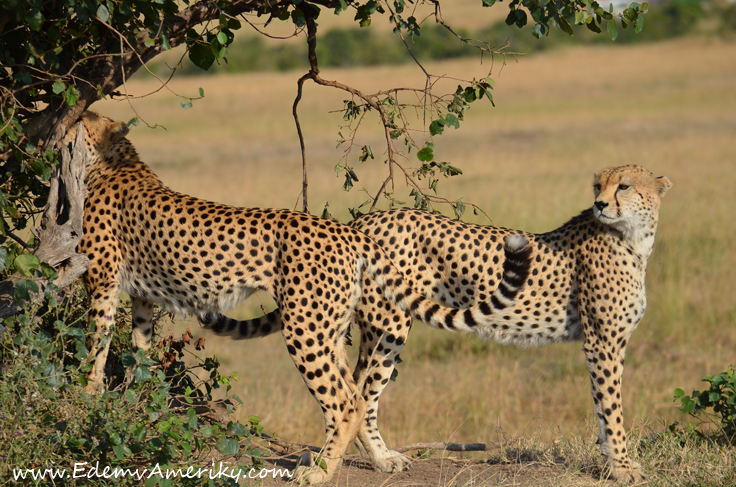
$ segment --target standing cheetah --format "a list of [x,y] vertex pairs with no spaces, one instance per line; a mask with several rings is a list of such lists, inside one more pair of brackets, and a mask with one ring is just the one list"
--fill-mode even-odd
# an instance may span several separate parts
[[[220,332],[227,333],[236,322],[218,318],[220,311],[231,308],[257,290],[267,290],[279,306],[281,326],[275,329],[265,320],[239,323],[237,330],[243,335],[262,336],[281,329],[289,353],[308,388],[324,412],[326,437],[322,455],[327,469],[316,467],[302,469],[298,476],[311,483],[329,480],[349,443],[354,440],[366,414],[366,397],[378,398],[371,385],[374,380],[384,386],[389,377],[375,373],[356,382],[349,373],[344,339],[365,287],[373,286],[369,300],[384,299],[393,307],[440,327],[491,326],[500,316],[500,310],[513,305],[515,294],[528,276],[531,249],[523,236],[506,239],[503,280],[488,300],[465,310],[440,307],[412,290],[378,244],[349,226],[288,210],[234,208],[194,198],[169,190],[141,160],[127,138],[127,125],[87,112],[82,118],[86,131],[86,183],[89,193],[85,204],[84,233],[78,249],[91,259],[85,282],[93,303],[89,318],[96,325],[90,355],[95,361],[86,390],[95,394],[103,387],[104,370],[119,292],[124,291],[132,297],[133,348],[149,348],[153,302],[174,313],[194,315]],[[393,349],[401,350],[409,324],[402,311],[393,320],[381,319],[380,303],[370,313],[372,322],[366,334],[391,344]],[[383,357],[380,366],[390,374],[396,355]],[[386,468],[382,458],[376,458],[377,468]],[[76,129],[70,130],[66,140],[74,140]]]
[[[491,300],[506,287],[503,283],[496,289],[504,274],[504,240],[511,236],[522,236],[531,243],[531,270],[520,292],[512,285],[513,304],[493,303],[502,316],[490,323],[475,324],[469,319],[464,324],[427,322],[432,327],[473,333],[499,343],[529,346],[577,340],[581,341],[589,370],[595,412],[600,424],[598,442],[616,480],[637,482],[647,478],[640,466],[628,458],[623,421],[621,391],[625,349],[646,308],[645,281],[646,264],[653,247],[661,199],[672,185],[667,177],[654,178],[650,172],[638,166],[623,166],[604,170],[594,178],[595,204],[556,230],[542,234],[469,224],[415,209],[396,209],[364,215],[349,225],[375,240],[401,272],[412,288],[441,305],[461,309],[473,309]],[[399,336],[403,344],[410,327],[412,316],[381,297],[381,291],[367,276],[354,320],[361,330],[361,347],[354,380],[364,388],[368,411],[355,443],[365,457],[372,459],[375,468],[387,471],[399,470],[409,461],[387,449],[377,429],[377,399],[386,383],[373,381],[372,373],[384,378],[387,372],[374,357],[395,354],[395,334],[388,337],[376,332],[377,323],[384,322],[404,323]],[[279,312],[275,311],[260,320],[266,322],[278,322]]]
[[[501,241],[511,235],[521,235],[529,240],[532,249],[530,274],[513,304],[502,310],[503,318],[489,325],[450,327],[445,329],[466,331],[502,343],[526,346],[581,339],[589,371],[595,412],[600,424],[598,439],[602,452],[616,480],[639,482],[647,477],[627,453],[622,411],[621,386],[626,345],[643,316],[646,307],[645,280],[646,263],[653,249],[661,199],[672,185],[667,177],[656,177],[640,166],[624,166],[606,169],[594,177],[595,202],[592,207],[559,228],[545,234],[531,234],[513,230],[468,224],[418,210],[400,209],[368,214],[352,222],[351,226],[375,240],[404,275],[410,286],[425,296],[445,306],[457,308],[474,307],[486,301],[501,279],[503,255]],[[376,306],[369,297],[378,291],[372,283],[363,289],[363,297],[357,309],[358,323],[365,332],[376,320],[370,315]],[[383,306],[392,311],[387,315],[408,317],[385,300]],[[365,424],[358,438],[364,438],[371,424]]]

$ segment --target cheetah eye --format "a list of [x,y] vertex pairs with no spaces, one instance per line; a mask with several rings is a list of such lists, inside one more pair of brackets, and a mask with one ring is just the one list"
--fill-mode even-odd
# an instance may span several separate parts
[[596,191],[600,191],[601,189],[601,185],[597,183],[595,185],[594,183],[594,188]]
[[618,189],[622,191],[628,190],[630,186],[625,184],[619,184]]

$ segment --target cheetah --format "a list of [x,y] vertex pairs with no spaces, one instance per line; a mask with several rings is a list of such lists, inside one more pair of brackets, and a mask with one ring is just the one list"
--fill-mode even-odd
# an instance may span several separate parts
[[[506,239],[502,282],[487,301],[463,310],[438,306],[412,290],[381,248],[367,236],[343,224],[288,210],[231,207],[187,196],[168,189],[141,159],[127,137],[128,126],[87,111],[81,118],[86,132],[86,185],[89,193],[85,203],[84,234],[77,249],[91,260],[84,281],[91,299],[90,326],[94,325],[89,354],[94,363],[85,390],[95,394],[104,389],[104,370],[120,291],[132,296],[133,349],[151,347],[153,303],[177,315],[194,315],[217,332],[230,333],[236,325],[238,335],[253,338],[281,330],[288,352],[309,390],[324,411],[325,441],[321,454],[323,466],[300,467],[299,478],[311,484],[329,480],[347,447],[356,437],[367,411],[365,397],[374,397],[372,382],[380,379],[382,390],[385,376],[360,377],[359,385],[349,372],[345,338],[366,284],[373,286],[371,299],[376,295],[400,311],[391,322],[375,311],[368,334],[392,344],[392,350],[402,347],[408,326],[402,311],[440,327],[491,326],[500,316],[500,310],[513,305],[515,295],[528,276],[531,248],[522,236]],[[217,318],[257,290],[267,291],[278,304],[280,325],[275,327],[265,319],[237,322]],[[395,355],[382,356],[380,367],[392,368]],[[76,139],[77,127],[68,132],[66,142]],[[377,468],[391,468],[380,463],[393,461],[376,458]]]
[[[503,254],[501,241],[512,235],[521,235],[529,241],[532,249],[530,274],[512,305],[502,310],[503,319],[486,326],[446,326],[448,330],[470,332],[499,343],[529,346],[576,340],[581,341],[589,372],[595,414],[599,422],[598,443],[614,478],[620,481],[640,482],[647,477],[640,466],[628,457],[623,419],[621,389],[626,345],[646,310],[645,275],[647,261],[653,249],[661,199],[673,183],[666,177],[656,177],[640,166],[629,165],[605,169],[594,177],[593,187],[595,198],[594,205],[557,229],[541,235],[513,230],[468,224],[418,210],[400,209],[370,213],[352,222],[351,226],[375,240],[404,275],[410,287],[443,306],[463,309],[485,302],[501,278]],[[376,305],[364,298],[377,291],[372,284],[363,288],[363,297],[357,309],[359,326],[365,330],[373,320],[370,312]],[[409,320],[406,314],[384,301],[384,307]]]
[[[350,226],[368,235],[382,247],[413,289],[441,305],[459,309],[471,309],[493,299],[494,290],[503,277],[504,240],[511,236],[522,236],[531,243],[531,270],[521,290],[514,289],[514,304],[507,306],[497,302],[493,307],[504,315],[490,324],[474,324],[471,319],[458,326],[454,323],[427,323],[433,327],[471,333],[499,343],[530,346],[569,341],[582,341],[589,372],[595,414],[599,421],[598,443],[614,478],[621,481],[639,482],[647,478],[640,466],[628,457],[623,419],[621,389],[625,349],[646,308],[645,281],[646,264],[653,248],[661,199],[673,183],[666,177],[655,177],[639,165],[608,168],[595,176],[593,185],[595,200],[594,205],[557,229],[544,234],[531,234],[515,230],[469,224],[419,210],[402,208],[369,213],[351,222]],[[372,383],[372,373],[384,378],[392,369],[370,362],[378,351],[385,355],[393,353],[395,334],[405,342],[413,318],[382,297],[381,292],[366,276],[361,298],[353,320],[361,330],[360,354],[355,373],[356,383],[368,382],[369,394],[364,395],[368,410],[355,443],[363,455],[390,471],[402,468],[408,462],[396,456],[386,448],[377,427],[378,398],[384,383]],[[389,338],[376,333],[376,324],[382,320],[404,323],[404,327]],[[263,321],[278,322],[279,310],[264,316]]]

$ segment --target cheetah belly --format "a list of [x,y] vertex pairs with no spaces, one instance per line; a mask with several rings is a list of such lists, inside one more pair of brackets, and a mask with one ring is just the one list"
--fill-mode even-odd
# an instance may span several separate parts
[[258,290],[236,283],[219,283],[212,285],[203,286],[202,281],[198,282],[178,274],[175,270],[154,266],[150,266],[144,269],[139,268],[135,269],[128,265],[122,265],[120,271],[120,280],[121,290],[127,293],[132,297],[140,297],[157,304],[168,312],[181,316],[194,315],[200,315],[204,312],[222,312],[232,308],[252,295]]

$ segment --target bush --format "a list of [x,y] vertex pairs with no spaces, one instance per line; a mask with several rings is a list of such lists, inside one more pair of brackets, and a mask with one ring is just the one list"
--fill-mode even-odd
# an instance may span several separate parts
[[[112,383],[107,392],[96,397],[85,393],[83,387],[89,370],[86,325],[86,295],[80,284],[63,294],[59,294],[49,285],[45,294],[31,292],[20,313],[7,319],[0,328],[0,362],[2,366],[0,395],[0,477],[12,478],[15,469],[67,469],[67,477],[54,479],[55,485],[110,485],[112,481],[101,477],[74,479],[69,476],[77,464],[86,463],[85,471],[99,463],[101,472],[103,467],[152,471],[156,465],[163,471],[170,468],[211,467],[212,453],[239,462],[246,453],[257,461],[261,453],[251,439],[251,427],[258,429],[258,418],[252,418],[249,427],[232,421],[224,425],[201,418],[192,405],[196,401],[212,401],[212,391],[224,386],[229,390],[229,378],[220,374],[217,362],[209,357],[190,369],[180,360],[192,336],[188,332],[179,339],[167,338],[147,356],[142,350],[135,356],[122,351],[130,349],[129,323],[119,322],[111,348],[109,374]],[[151,477],[145,485],[237,485],[229,480],[220,479],[212,483],[206,474],[200,479],[170,479]],[[134,476],[130,474],[114,479],[114,486],[139,484]],[[193,368],[202,368],[208,377],[202,382],[193,375]],[[36,480],[37,486],[49,483]],[[120,309],[117,316],[126,315]],[[238,464],[246,470],[252,467]]]
[[[691,395],[686,395],[682,389],[676,389],[673,397],[681,402],[680,410],[695,417],[704,418],[720,427],[725,437],[730,444],[736,444],[736,370],[732,364],[727,371],[717,375],[705,377],[704,381],[710,384],[709,389],[702,391],[694,390]],[[691,426],[690,431],[696,431]]]

